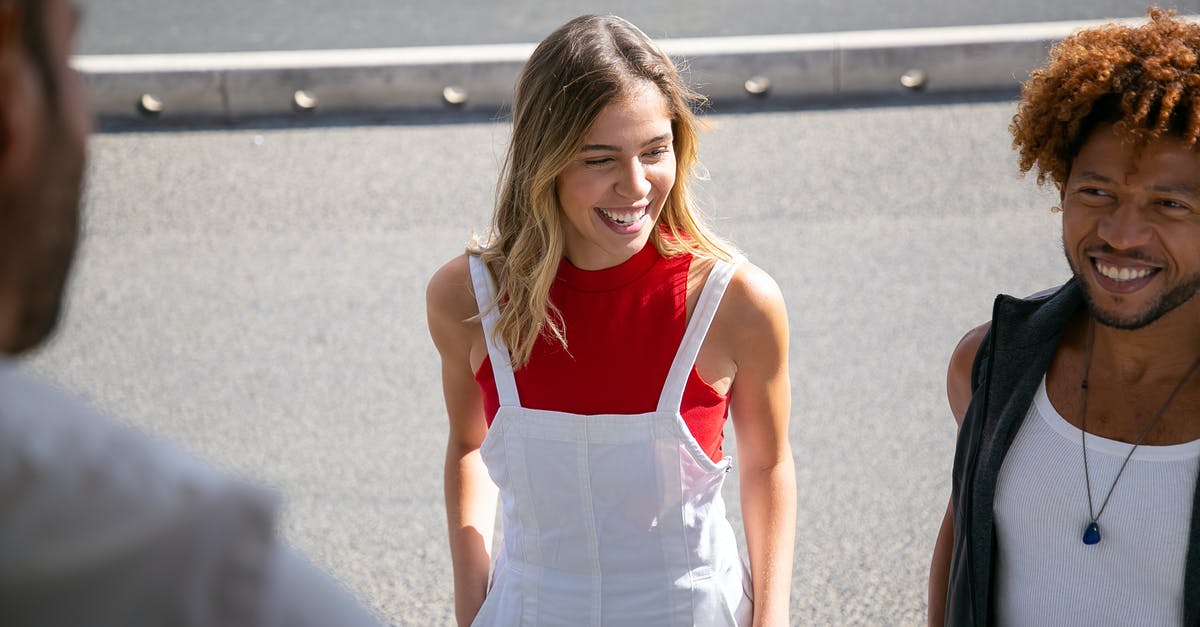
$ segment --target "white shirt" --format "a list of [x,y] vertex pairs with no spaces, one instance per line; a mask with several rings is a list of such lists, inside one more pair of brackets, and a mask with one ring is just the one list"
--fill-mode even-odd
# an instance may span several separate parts
[[276,500],[272,494],[229,478],[163,444],[115,424],[56,389],[21,373],[14,364],[0,357],[0,624],[9,625],[116,627],[164,626],[377,625],[376,621],[325,575],[278,542],[274,532]]
[[[1006,457],[998,478],[994,508],[997,543],[995,603],[997,624],[1017,626],[1062,625],[1164,626],[1182,623],[1184,566],[1189,539],[1191,508],[1200,457],[1200,440],[1172,446],[1138,446],[1119,480],[1099,521],[1101,542],[1086,546],[1081,540],[1089,520],[1080,430],[1065,420],[1050,403],[1043,380]],[[1094,507],[1099,509],[1132,444],[1087,435],[1088,455]]]

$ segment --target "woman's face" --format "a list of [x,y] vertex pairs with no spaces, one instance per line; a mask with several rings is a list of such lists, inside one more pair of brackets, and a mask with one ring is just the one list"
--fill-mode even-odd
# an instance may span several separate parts
[[564,215],[565,255],[572,264],[583,270],[596,270],[619,265],[641,250],[648,241],[675,181],[676,163],[673,149],[672,120],[665,97],[651,83],[643,83],[629,93],[606,106],[586,134],[583,146],[574,159],[556,179],[557,196]]

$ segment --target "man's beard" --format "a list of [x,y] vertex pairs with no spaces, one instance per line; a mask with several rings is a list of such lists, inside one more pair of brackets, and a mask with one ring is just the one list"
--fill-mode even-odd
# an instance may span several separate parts
[[[1098,322],[1106,326],[1122,330],[1136,330],[1146,327],[1173,310],[1191,300],[1200,290],[1200,273],[1193,274],[1185,280],[1173,286],[1168,286],[1167,290],[1154,299],[1143,312],[1124,317],[1102,309],[1098,306],[1091,291],[1092,287],[1067,254],[1067,259],[1076,281],[1080,285],[1091,316]],[[1085,258],[1085,263],[1089,263]]]

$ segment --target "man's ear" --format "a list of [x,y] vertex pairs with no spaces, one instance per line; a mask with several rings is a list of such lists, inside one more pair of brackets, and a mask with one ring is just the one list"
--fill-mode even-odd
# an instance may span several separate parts
[[39,83],[24,45],[22,34],[22,14],[19,4],[12,0],[0,0],[0,184],[10,184],[13,176],[28,166],[38,126],[37,121],[39,104],[42,98]]
[[14,0],[0,0],[0,52],[21,48],[23,44],[21,36],[21,19],[22,15],[18,3]]

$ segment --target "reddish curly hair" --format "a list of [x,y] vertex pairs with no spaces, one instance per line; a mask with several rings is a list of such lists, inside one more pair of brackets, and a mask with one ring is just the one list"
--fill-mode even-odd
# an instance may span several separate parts
[[1044,184],[1048,177],[1061,189],[1075,157],[1096,125],[1112,124],[1115,131],[1139,148],[1167,133],[1194,147],[1200,135],[1200,25],[1178,19],[1173,12],[1153,7],[1148,10],[1149,22],[1136,28],[1116,23],[1077,31],[1051,49],[1046,67],[1034,71],[1023,87],[1017,111],[1009,128],[1014,137],[1013,147],[1019,151],[1021,173],[1037,168],[1037,183]]

